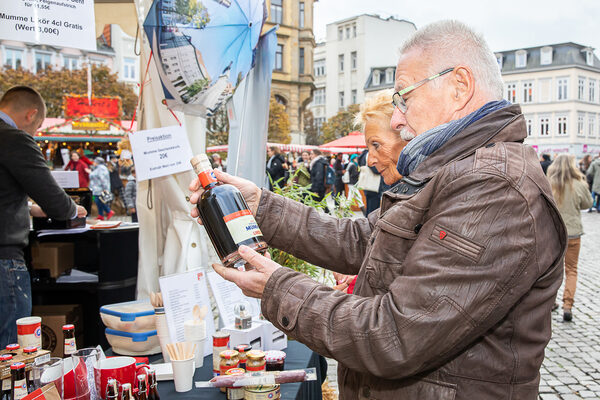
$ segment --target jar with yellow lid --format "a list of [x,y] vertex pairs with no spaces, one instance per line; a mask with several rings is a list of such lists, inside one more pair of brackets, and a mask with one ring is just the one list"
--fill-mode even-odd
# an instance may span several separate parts
[[[227,396],[227,400],[244,400],[244,387],[227,387],[226,390]],[[225,374],[228,375],[243,375],[245,372],[245,370],[241,368],[233,368],[228,370]]]
[[246,370],[249,372],[262,371],[266,371],[266,367],[265,352],[258,350],[252,350],[246,353],[246,357],[247,355]]
[[[220,375],[225,375],[228,370],[238,367],[239,363],[238,352],[235,350],[226,350],[221,352],[220,353],[220,364],[219,369]],[[221,391],[225,393],[226,392],[225,388],[221,388]]]

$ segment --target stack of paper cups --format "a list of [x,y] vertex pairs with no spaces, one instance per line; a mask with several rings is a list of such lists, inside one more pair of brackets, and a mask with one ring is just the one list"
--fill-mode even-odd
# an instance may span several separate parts
[[163,356],[164,362],[170,362],[170,357],[167,349],[166,344],[171,342],[169,334],[169,331],[167,322],[165,312],[163,307],[156,307],[155,310],[156,327],[157,333]]
[[190,342],[196,345],[195,354],[195,368],[203,367],[204,351],[204,344],[206,337],[206,328],[204,320],[189,320],[184,322],[184,333],[185,341]]

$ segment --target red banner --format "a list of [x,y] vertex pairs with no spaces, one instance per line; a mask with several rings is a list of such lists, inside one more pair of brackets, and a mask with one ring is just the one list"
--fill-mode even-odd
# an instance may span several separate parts
[[64,96],[64,112],[66,118],[76,118],[89,115],[92,115],[97,118],[113,120],[120,120],[122,114],[121,101],[120,97],[92,97],[91,107],[87,96],[68,95],[70,96]]

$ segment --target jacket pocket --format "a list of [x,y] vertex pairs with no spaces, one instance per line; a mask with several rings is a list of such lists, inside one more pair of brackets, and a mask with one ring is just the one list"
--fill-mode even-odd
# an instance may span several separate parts
[[393,399],[438,400],[455,400],[457,392],[456,385],[436,380],[428,379],[409,379],[401,381],[401,383],[393,381],[376,381],[373,385],[365,384],[358,393],[359,400],[386,400]]
[[465,257],[476,263],[478,262],[485,248],[484,246],[455,232],[449,230],[436,223],[429,238],[429,239],[436,243]]

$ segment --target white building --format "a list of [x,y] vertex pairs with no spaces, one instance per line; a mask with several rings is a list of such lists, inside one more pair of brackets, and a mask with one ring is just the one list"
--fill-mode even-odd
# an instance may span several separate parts
[[309,107],[313,115],[315,124],[320,134],[322,125],[327,120],[326,113],[326,50],[325,41],[317,44],[314,50],[314,54],[313,71],[315,88],[313,92],[313,99]]
[[534,147],[539,154],[547,153],[553,156],[560,153],[571,153],[579,157],[592,153],[600,154],[600,60],[595,56],[592,48],[570,42],[539,47],[509,50],[496,53],[505,85],[504,97],[511,102],[520,104],[527,123],[528,137],[526,142]]
[[[321,61],[323,57],[318,55],[320,51],[318,46],[315,55],[315,80],[325,80],[323,85],[316,84],[317,90],[324,89],[325,99],[325,115],[322,114],[322,104],[317,104],[314,100],[311,106],[316,119],[329,118],[337,113],[341,109],[351,104],[360,104],[365,96],[364,87],[373,67],[395,65],[398,57],[397,49],[401,46],[403,41],[416,31],[416,26],[411,22],[391,17],[384,19],[376,15],[365,14],[338,21],[327,25],[327,34],[324,48],[324,66]],[[325,77],[317,76],[317,71],[322,71]],[[319,92],[313,97],[317,98]]]

